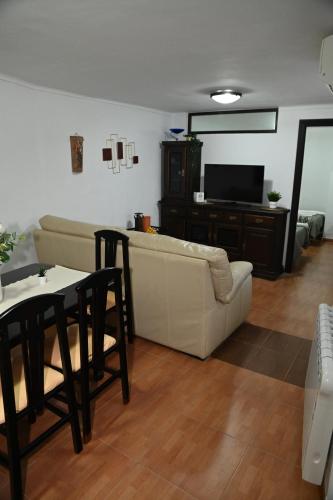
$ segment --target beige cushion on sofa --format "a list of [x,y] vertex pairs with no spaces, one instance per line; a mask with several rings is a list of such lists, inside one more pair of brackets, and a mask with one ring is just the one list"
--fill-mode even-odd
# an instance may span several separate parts
[[232,291],[233,281],[230,266],[226,251],[220,248],[203,245],[186,241],[163,235],[154,235],[146,233],[126,231],[130,238],[130,245],[144,249],[168,253],[206,260],[209,264],[214,287],[215,295],[216,299],[223,302],[228,293]]
[[87,238],[91,238],[94,239],[94,235],[95,231],[103,229],[110,229],[110,227],[82,222],[74,221],[67,219],[51,215],[47,215],[42,217],[39,221],[41,228],[45,230]]
[[251,273],[253,269],[253,265],[249,262],[245,261],[238,261],[230,263],[230,266],[233,278],[233,286],[231,291],[226,295],[224,303],[229,303],[233,300],[237,293],[240,288]]

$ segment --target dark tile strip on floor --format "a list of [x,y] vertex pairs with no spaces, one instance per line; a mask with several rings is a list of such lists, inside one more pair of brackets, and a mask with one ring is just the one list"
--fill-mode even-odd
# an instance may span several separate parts
[[215,350],[212,356],[226,362],[299,386],[304,387],[308,360],[311,348],[311,341],[306,339],[301,338],[274,331],[248,323],[244,323],[227,339]]

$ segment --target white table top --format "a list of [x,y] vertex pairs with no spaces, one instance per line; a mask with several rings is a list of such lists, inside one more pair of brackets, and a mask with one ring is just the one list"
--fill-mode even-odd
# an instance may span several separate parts
[[31,297],[46,293],[53,293],[58,291],[84,279],[89,273],[76,270],[56,265],[46,271],[47,280],[46,284],[42,285],[39,282],[37,274],[8,285],[2,288],[3,294],[3,299],[0,303],[0,314],[15,304],[21,301]]

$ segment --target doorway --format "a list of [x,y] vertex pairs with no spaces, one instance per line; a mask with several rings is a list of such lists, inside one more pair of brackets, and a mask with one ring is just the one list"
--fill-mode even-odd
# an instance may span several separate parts
[[[306,145],[307,138],[318,136],[319,127],[332,127],[332,145],[333,143],[333,119],[315,119],[313,120],[300,120],[298,138],[293,189],[292,202],[290,216],[288,240],[285,271],[289,273],[292,272],[294,263],[295,240],[297,224],[299,217],[299,212],[300,200],[303,204],[313,195],[313,210],[325,213],[325,210],[319,210],[322,206],[323,201],[316,195],[314,187],[318,179],[318,188],[324,172],[320,172],[320,164],[316,172],[314,172],[310,175],[307,171],[307,183],[312,177],[313,186],[308,186],[307,193],[304,191],[301,198],[303,170],[306,164],[305,153],[308,159],[308,153]],[[323,189],[328,189],[330,180],[327,174],[326,183]],[[312,210],[308,204],[309,213]],[[331,181],[333,187],[333,173]],[[325,224],[329,223],[326,218]],[[317,196],[318,201],[314,200]]]

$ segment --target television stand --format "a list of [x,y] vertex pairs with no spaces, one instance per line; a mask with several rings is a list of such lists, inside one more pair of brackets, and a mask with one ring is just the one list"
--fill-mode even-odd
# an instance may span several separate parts
[[287,214],[289,210],[281,208],[273,209],[264,206],[240,204],[233,202],[208,202],[204,204],[198,204],[190,201],[165,198],[160,202],[161,216],[161,225],[162,233],[185,240],[222,248],[226,250],[230,261],[237,260],[245,260],[251,262],[254,267],[254,275],[262,278],[275,279],[283,272],[282,262]]

